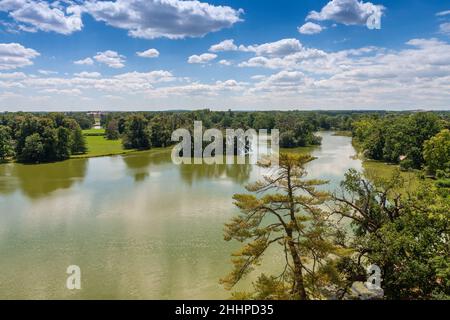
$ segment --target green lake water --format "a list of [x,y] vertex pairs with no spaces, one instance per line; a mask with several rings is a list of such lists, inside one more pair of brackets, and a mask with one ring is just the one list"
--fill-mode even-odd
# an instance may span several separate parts
[[[233,193],[245,192],[244,185],[260,177],[263,173],[260,168],[250,165],[189,165],[177,166],[172,163],[168,152],[156,153],[145,152],[122,156],[72,160],[52,164],[38,165],[0,164],[0,299],[215,299],[228,298],[230,294],[217,281],[231,269],[230,254],[239,244],[223,241],[223,225],[237,212],[232,203]],[[311,151],[317,159],[308,165],[309,178],[330,179],[329,190],[335,189],[348,168],[362,169],[362,162],[357,159],[349,137],[335,136],[325,131],[322,145]],[[70,265],[79,265],[82,273],[82,290],[68,290],[66,286],[66,268]],[[265,271],[275,270],[280,260],[269,253],[265,261]],[[248,288],[250,279],[241,286]]]

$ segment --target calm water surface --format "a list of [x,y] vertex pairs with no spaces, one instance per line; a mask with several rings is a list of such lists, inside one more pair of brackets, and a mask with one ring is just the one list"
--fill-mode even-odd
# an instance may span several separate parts
[[[0,165],[0,299],[45,299],[49,298],[118,299],[218,299],[230,296],[217,282],[231,269],[230,253],[239,246],[235,243],[228,243],[223,240],[223,226],[236,212],[231,200],[233,193],[244,192],[244,184],[261,177],[261,169],[252,165],[188,166],[174,166],[168,152],[158,153],[142,153],[125,156],[72,160],[60,163],[30,166],[15,164]],[[309,177],[330,180],[329,189],[335,188],[348,168],[361,169],[361,162],[353,157],[355,152],[348,137],[335,136],[327,132],[322,134],[324,143],[311,152],[317,159],[308,165]],[[80,265],[82,272],[82,290],[68,290],[65,286],[67,265]],[[276,269],[278,258],[268,255],[266,269]]]

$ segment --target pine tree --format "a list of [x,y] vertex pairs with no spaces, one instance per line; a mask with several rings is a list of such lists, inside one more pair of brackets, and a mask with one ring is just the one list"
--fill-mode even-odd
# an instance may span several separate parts
[[[278,167],[270,168],[271,174],[264,176],[262,180],[247,186],[247,190],[257,194],[234,194],[235,205],[240,209],[241,213],[225,225],[225,240],[235,239],[245,245],[233,255],[234,270],[220,282],[228,289],[231,289],[260,263],[264,254],[268,248],[277,244],[281,255],[286,258],[281,261],[283,273],[276,277],[268,277],[263,274],[255,285],[255,289],[262,288],[266,291],[268,287],[275,288],[274,296],[288,296],[293,299],[321,298],[321,292],[318,286],[321,269],[328,263],[330,254],[337,252],[337,248],[331,243],[331,231],[328,221],[328,212],[324,210],[323,206],[330,196],[327,192],[318,191],[317,187],[324,185],[326,181],[304,179],[307,174],[304,166],[314,158],[308,155],[281,154]],[[284,294],[280,292],[280,287],[289,290]],[[261,292],[256,292],[255,297],[261,297]],[[263,167],[268,167],[268,164],[258,164]]]

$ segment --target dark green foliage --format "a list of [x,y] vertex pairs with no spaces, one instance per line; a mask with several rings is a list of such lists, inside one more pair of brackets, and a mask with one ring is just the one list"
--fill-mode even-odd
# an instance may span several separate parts
[[408,114],[404,115],[390,114],[383,117],[375,117],[371,116],[360,119],[353,124],[353,133],[363,150],[365,156],[371,159],[384,161],[397,164],[404,161],[403,168],[414,168],[418,169],[422,167],[424,163],[423,152],[424,143],[438,133],[442,127],[442,120],[435,114],[431,112],[422,112],[420,113]]
[[61,161],[59,160],[64,160],[69,158],[71,154],[71,146],[72,142],[71,138],[71,134],[70,130],[64,127],[58,127],[57,132],[57,136],[55,149],[55,159]]
[[424,150],[423,154],[427,169],[431,174],[438,176],[438,178],[450,177],[450,130],[445,129],[429,140],[425,142],[424,146]]
[[69,113],[68,116],[76,121],[82,130],[84,130],[91,129],[95,123],[95,120],[93,116],[86,113],[80,112],[76,112],[78,113]]
[[42,115],[26,114],[22,114],[8,117],[3,120],[8,125],[9,139],[9,151],[14,147],[14,152],[10,153],[10,157],[14,154],[19,162],[30,163],[38,163],[65,160],[69,158],[72,153],[81,153],[86,151],[84,140],[81,130],[77,122],[61,113],[51,113]]
[[120,136],[118,128],[118,121],[114,119],[112,119],[107,125],[105,132],[105,135],[106,139],[111,140],[118,140]]
[[142,115],[133,115],[128,118],[126,123],[124,135],[123,140],[124,147],[128,149],[151,149],[151,131],[148,125],[148,120]]
[[0,125],[0,161],[4,161],[10,157],[12,157],[14,153],[12,137],[11,136],[11,132],[10,128],[6,126]]
[[23,162],[32,163],[38,163],[45,159],[45,150],[43,142],[41,137],[37,132],[26,137],[23,146],[19,155],[19,160]]
[[433,183],[424,182],[417,192],[409,194],[404,194],[400,192],[403,182],[398,173],[388,179],[373,177],[369,180],[353,170],[346,174],[346,180],[342,183],[343,191],[341,195],[335,195],[337,206],[335,211],[339,215],[350,219],[353,229],[347,240],[346,246],[354,248],[355,253],[352,259],[340,260],[340,269],[347,279],[354,280],[355,274],[352,270],[357,266],[375,264],[381,268],[383,281],[382,285],[387,299],[430,299],[436,296],[450,296],[450,249],[448,245],[450,240],[450,198],[443,197]]
[[72,154],[83,154],[87,152],[87,150],[86,141],[81,129],[80,128],[76,128],[72,133],[73,134],[72,139],[72,143],[71,150]]

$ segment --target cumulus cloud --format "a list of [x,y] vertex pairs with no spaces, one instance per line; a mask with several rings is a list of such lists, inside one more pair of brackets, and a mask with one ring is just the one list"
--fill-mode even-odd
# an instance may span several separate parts
[[88,78],[98,78],[102,75],[100,73],[96,72],[90,72],[82,71],[84,72],[76,73],[74,75],[75,77]]
[[26,75],[22,72],[11,72],[7,73],[0,73],[0,79],[5,80],[5,79],[10,80],[18,80],[26,78]]
[[204,98],[217,97],[222,94],[226,94],[229,99],[231,93],[241,93],[247,88],[247,83],[243,82],[239,82],[233,79],[230,79],[225,81],[220,81],[220,80],[210,84],[201,83],[197,82],[176,86],[159,88],[155,90],[151,93],[152,96],[161,97],[177,96],[188,97],[200,97]]
[[90,14],[95,20],[103,22],[110,26],[127,30],[132,37],[151,39],[163,37],[174,39],[189,37],[201,37],[208,33],[230,27],[241,20],[243,10],[232,8],[228,6],[217,6],[195,0],[184,1],[180,0],[117,0],[113,1],[97,0],[74,1],[70,0],[48,2],[39,0],[0,0],[0,11],[7,12],[9,17],[12,21],[10,29],[32,32],[40,31],[53,32],[68,35],[83,29],[82,14]]
[[229,61],[224,59],[222,60],[221,61],[220,59],[219,64],[227,66],[229,66],[233,64]]
[[19,30],[30,32],[43,31],[48,32],[50,31],[67,35],[82,29],[83,25],[81,18],[81,8],[77,5],[69,5],[65,7],[57,2],[52,3],[52,4],[45,1],[23,0],[0,0],[0,11],[7,12],[9,17],[16,23]]
[[74,61],[74,64],[81,65],[93,65],[94,63],[93,59],[92,59],[89,57],[87,57],[87,58],[79,60]]
[[205,53],[204,54],[198,55],[193,55],[188,58],[188,63],[193,64],[204,64],[209,62],[217,58],[217,54]]
[[46,75],[51,75],[58,74],[58,72],[56,71],[48,70],[40,69],[37,71],[41,74]]
[[31,65],[33,64],[32,59],[33,59],[40,55],[38,52],[33,49],[24,47],[20,44],[16,43],[0,43],[0,70],[7,70],[19,68]]
[[330,0],[319,12],[315,11],[311,11],[308,15],[306,19],[309,20],[323,21],[327,20],[337,22],[346,25],[365,25],[370,17],[373,16],[381,17],[382,13],[385,8],[381,5],[376,5],[370,2],[366,2],[357,0]]
[[283,69],[296,68],[302,64],[302,62],[309,61],[326,56],[326,53],[322,50],[306,48],[296,39],[283,39],[275,42],[245,47],[239,46],[246,51],[254,52],[256,56],[246,61],[242,62],[237,66],[244,67],[260,67],[272,69]]
[[209,51],[214,52],[230,51],[234,51],[238,50],[238,47],[234,44],[234,40],[232,39],[228,39],[230,40],[225,40],[217,44],[213,45],[209,48]]
[[[187,79],[178,78],[169,71],[161,70],[145,72],[129,72],[111,76],[104,76],[84,71],[71,76],[44,76],[40,74],[27,75],[21,72],[0,72],[0,89],[10,93],[1,100],[1,106],[20,105],[26,107],[38,104],[36,98],[45,99],[48,107],[57,107],[63,98],[65,105],[79,106],[80,97],[92,98],[92,107],[102,107],[102,103],[106,103],[105,108],[124,108],[124,101],[131,107],[140,106],[145,109],[153,107],[179,108],[181,100],[184,108],[188,108],[200,105],[207,105],[213,108],[222,108],[230,106],[256,109],[274,105],[286,108],[383,108],[415,108],[447,108],[450,100],[450,44],[443,39],[412,39],[399,49],[389,49],[374,47],[366,47],[336,51],[328,51],[306,47],[302,45],[295,50],[287,50],[285,56],[274,50],[252,50],[254,56],[245,62],[249,68],[251,66],[268,69],[263,72],[259,69],[247,84],[240,79],[222,79],[218,81],[191,82]],[[101,100],[110,95],[121,96],[124,100],[115,102]]]
[[98,52],[94,57],[94,58],[97,62],[105,64],[110,67],[113,68],[123,68],[124,66],[125,58],[124,56],[119,54],[116,51],[109,50],[102,52]]
[[162,84],[177,80],[171,72],[163,70],[156,70],[147,72],[132,72],[124,73],[109,77],[102,77],[100,73],[94,72],[83,72],[77,73],[72,77],[45,77],[22,74],[23,73],[0,73],[0,88],[16,88],[23,89],[29,92],[33,91],[58,94],[63,93],[85,93],[92,91],[97,93],[122,94],[122,95],[131,93],[136,94],[142,93],[154,88],[154,84]]
[[302,50],[302,45],[299,40],[291,38],[293,39],[284,39],[274,42],[257,45],[243,46],[244,45],[239,46],[239,51],[250,52],[254,52],[256,55],[261,56],[266,55],[272,57],[281,56],[285,56]]
[[123,29],[128,30],[130,36],[139,38],[150,39],[165,37],[171,39],[179,39],[187,37],[201,37],[208,33],[230,27],[241,20],[242,10],[237,10],[227,6],[217,6],[195,0],[186,1],[176,0],[130,0],[102,1],[90,0],[84,4],[83,10],[93,16],[97,21],[101,21],[111,26]]
[[320,25],[310,22],[305,23],[305,24],[298,28],[299,33],[309,35],[320,33],[323,29]]
[[160,54],[159,51],[153,48],[140,52],[136,52],[136,53],[139,57],[148,58],[154,58],[159,57]]

